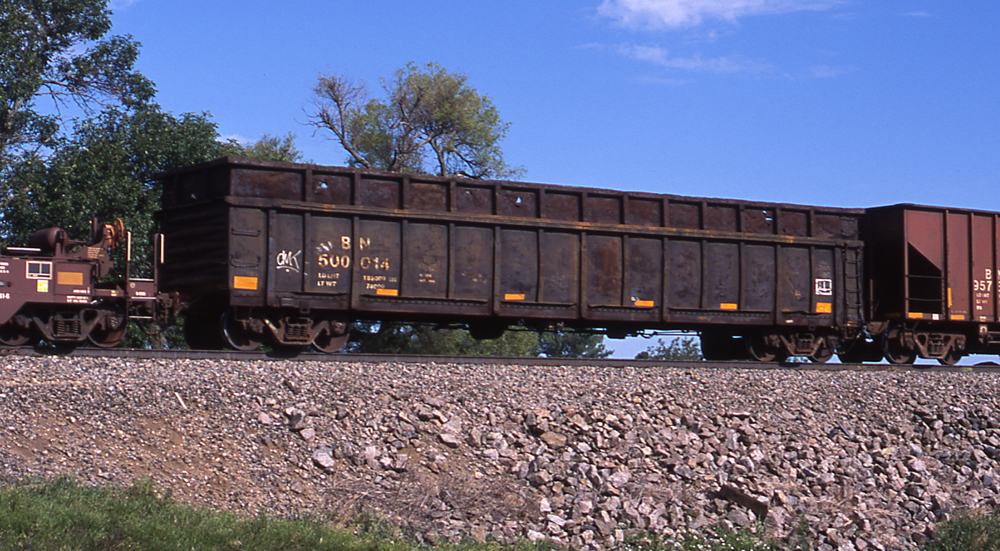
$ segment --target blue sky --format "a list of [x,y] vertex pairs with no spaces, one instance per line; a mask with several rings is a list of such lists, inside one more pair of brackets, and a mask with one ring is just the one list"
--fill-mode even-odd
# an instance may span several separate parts
[[338,73],[366,83],[371,93],[380,93],[380,79],[409,62],[433,62],[468,75],[470,84],[491,97],[511,127],[503,146],[509,163],[526,167],[529,181],[684,194],[838,206],[858,206],[910,202],[1000,210],[1000,197],[991,193],[1000,180],[1000,2],[985,0],[951,2],[924,0],[719,0],[423,1],[266,1],[114,0],[113,33],[130,33],[143,44],[139,66],[157,85],[160,104],[171,112],[211,112],[224,135],[255,139],[264,134],[295,133],[306,157],[321,164],[344,164],[345,153],[307,125],[312,88],[321,74]]
[[995,0],[572,0],[557,2],[514,0],[342,1],[112,0],[114,34],[131,34],[143,45],[138,67],[157,84],[160,105],[175,113],[209,111],[224,135],[250,139],[293,132],[307,159],[322,164],[344,164],[346,155],[334,142],[307,125],[312,89],[320,75],[338,73],[366,83],[371,94],[380,92],[380,80],[409,62],[434,62],[467,75],[471,86],[492,98],[510,129],[503,145],[507,162],[526,168],[524,180],[616,189],[821,205],[858,207],[905,202],[1000,210],[1000,3]]

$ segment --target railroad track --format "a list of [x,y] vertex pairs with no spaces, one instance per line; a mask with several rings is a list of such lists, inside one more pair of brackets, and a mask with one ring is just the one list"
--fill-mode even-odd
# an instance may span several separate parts
[[846,364],[838,363],[818,364],[807,361],[767,362],[743,361],[670,361],[658,360],[503,357],[465,356],[434,356],[383,354],[354,354],[346,353],[326,354],[308,351],[299,352],[279,351],[186,350],[114,349],[92,348],[10,347],[0,349],[0,356],[47,357],[67,356],[148,359],[189,360],[344,362],[353,363],[417,363],[492,365],[518,365],[632,368],[740,369],[823,371],[906,371],[913,370],[934,372],[997,371],[1000,367],[994,362],[985,362],[974,365],[941,366],[933,364],[906,366],[887,364]]

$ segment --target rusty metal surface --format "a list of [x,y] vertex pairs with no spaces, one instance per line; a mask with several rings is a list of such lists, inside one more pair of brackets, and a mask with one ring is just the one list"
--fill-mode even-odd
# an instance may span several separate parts
[[543,184],[441,178],[432,176],[385,173],[370,170],[262,161],[226,157],[211,162],[171,171],[159,176],[164,183],[163,201],[165,209],[219,199],[226,196],[308,202],[320,205],[365,207],[377,209],[493,215],[508,218],[578,222],[586,224],[673,228],[827,239],[858,239],[861,209],[844,209],[616,191]]
[[970,296],[970,316],[973,321],[998,321],[998,292],[996,288],[997,267],[997,255],[1000,250],[1000,222],[995,214],[976,213],[972,217],[971,233],[972,237],[971,276],[960,274],[949,274],[949,285],[953,288],[952,296]]
[[[165,174],[163,226],[166,237],[166,290],[228,292],[233,303],[303,310],[322,309],[345,312],[351,316],[465,322],[484,317],[595,327],[649,328],[725,324],[753,326],[830,327],[860,322],[860,210],[827,208],[613,191],[528,183],[483,181],[383,173],[357,169],[225,159]],[[218,226],[218,209],[224,210],[226,229]]]

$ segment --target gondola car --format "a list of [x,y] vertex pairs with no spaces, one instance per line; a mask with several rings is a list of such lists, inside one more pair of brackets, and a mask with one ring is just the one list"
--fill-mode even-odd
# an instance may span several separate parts
[[189,338],[197,345],[251,349],[266,341],[285,346],[313,345],[330,352],[344,345],[352,319],[379,319],[467,326],[476,338],[498,337],[509,325],[595,330],[617,338],[651,329],[700,330],[706,358],[771,360],[793,355],[824,361],[863,330],[861,210],[700,198],[547,185],[386,173],[371,170],[256,161],[230,157],[162,174],[163,206],[160,221],[165,243],[160,289],[178,293],[189,306]]

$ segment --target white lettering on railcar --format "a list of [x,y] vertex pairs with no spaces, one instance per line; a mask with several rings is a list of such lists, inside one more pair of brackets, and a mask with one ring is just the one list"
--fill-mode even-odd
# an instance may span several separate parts
[[317,263],[320,268],[349,268],[350,264],[350,255],[337,255],[324,253],[320,253],[317,258]]
[[[317,255],[316,265],[321,268],[346,269],[350,267],[352,257],[348,254],[337,254],[333,241],[327,241],[316,246],[315,251]],[[342,238],[342,248],[350,248],[350,239],[347,235]]]
[[362,270],[377,270],[390,271],[390,262],[389,258],[383,257],[366,257],[359,258],[359,265]]
[[833,296],[833,284],[832,279],[820,278],[815,278],[815,295],[820,296]]
[[276,255],[276,268],[282,271],[300,273],[300,261],[299,259],[302,251],[300,250],[294,252],[286,250],[284,250]]
[[338,273],[325,273],[321,272],[317,274],[318,280],[316,283],[316,287],[336,288],[340,274]]
[[984,269],[984,278],[972,280],[974,295],[975,311],[984,311],[989,303],[992,293],[992,269]]

